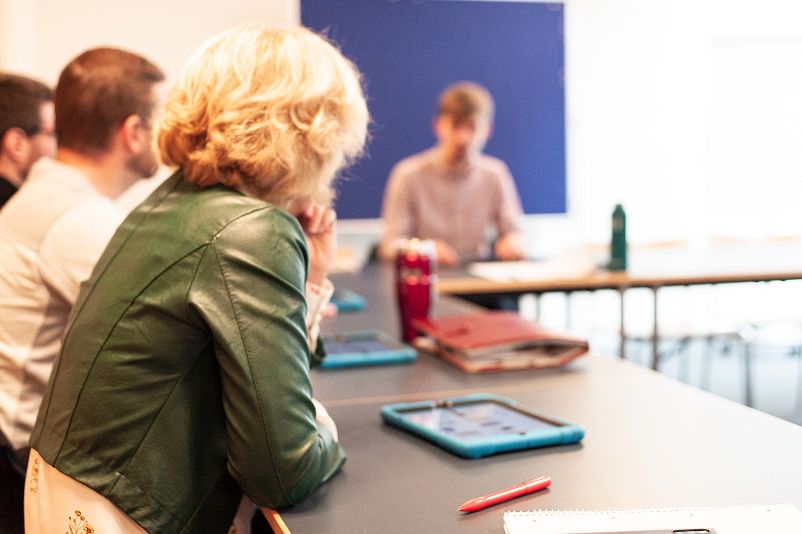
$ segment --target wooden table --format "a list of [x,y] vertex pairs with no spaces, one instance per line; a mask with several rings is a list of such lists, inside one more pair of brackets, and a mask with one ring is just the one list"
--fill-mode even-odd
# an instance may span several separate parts
[[662,287],[802,279],[802,239],[783,239],[779,240],[744,242],[723,242],[704,248],[675,245],[671,246],[633,247],[630,251],[630,266],[626,272],[612,272],[601,270],[578,277],[554,277],[526,280],[494,281],[471,276],[464,270],[441,270],[437,291],[444,295],[467,296],[492,293],[505,295],[540,294],[550,292],[592,291],[605,289],[618,291],[620,296],[620,356],[624,359],[626,335],[625,324],[624,293],[630,288],[649,288],[653,294],[652,369],[659,369],[659,337],[658,292]]

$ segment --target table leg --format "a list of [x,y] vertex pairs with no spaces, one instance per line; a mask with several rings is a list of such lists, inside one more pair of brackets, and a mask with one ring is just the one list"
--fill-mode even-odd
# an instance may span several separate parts
[[658,292],[659,288],[653,286],[652,290],[653,294],[653,321],[652,344],[652,370],[658,370],[660,357],[659,350],[659,333],[658,310]]
[[744,386],[744,402],[746,406],[753,407],[752,380],[751,381],[752,345],[748,341],[744,343],[743,358],[743,366],[744,374],[743,378]]
[[626,340],[625,317],[625,296],[626,288],[620,288],[618,289],[620,300],[620,307],[619,328],[620,340],[619,355],[621,359],[626,359]]
[[795,410],[794,414],[795,418],[799,418],[802,413],[802,345],[796,347],[797,367],[797,386],[795,404]]

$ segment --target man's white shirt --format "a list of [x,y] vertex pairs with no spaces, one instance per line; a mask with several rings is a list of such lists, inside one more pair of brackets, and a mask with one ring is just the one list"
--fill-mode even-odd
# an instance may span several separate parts
[[75,168],[44,157],[33,166],[25,183],[0,211],[0,428],[15,449],[26,447],[53,364],[59,350],[70,311],[78,295],[81,283],[89,277],[96,262],[126,214],[113,200],[99,193],[85,174]]

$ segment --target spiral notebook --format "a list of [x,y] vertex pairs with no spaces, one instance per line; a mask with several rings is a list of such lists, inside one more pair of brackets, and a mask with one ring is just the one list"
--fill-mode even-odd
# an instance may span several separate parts
[[705,530],[719,534],[802,534],[802,513],[791,504],[775,505],[730,506],[718,507],[648,509],[642,510],[593,511],[577,510],[541,510],[525,512],[505,512],[504,517],[504,526],[506,534],[590,534],[653,531],[661,532]]

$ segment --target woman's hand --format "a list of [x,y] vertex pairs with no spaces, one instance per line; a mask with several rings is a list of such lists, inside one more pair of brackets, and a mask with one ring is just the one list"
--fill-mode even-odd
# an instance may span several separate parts
[[297,217],[306,236],[310,257],[310,267],[308,275],[308,281],[321,286],[326,279],[332,262],[335,256],[337,247],[336,228],[336,212],[331,208],[310,202],[290,209],[291,213]]

